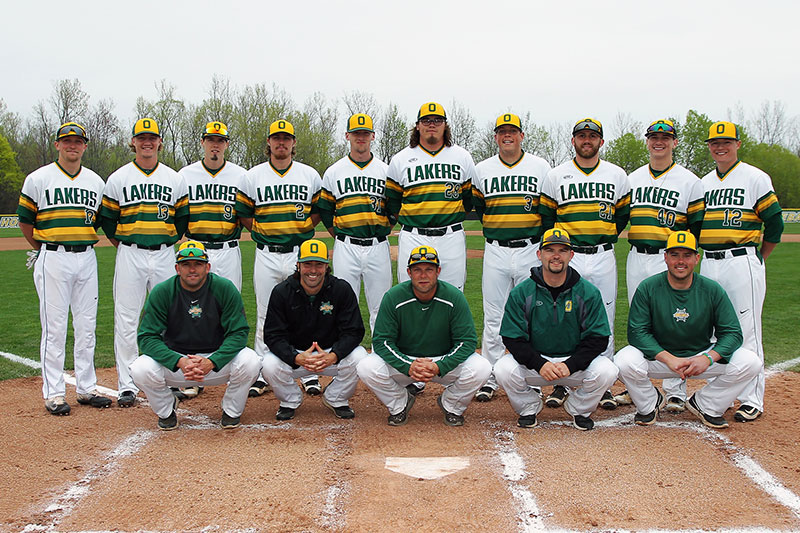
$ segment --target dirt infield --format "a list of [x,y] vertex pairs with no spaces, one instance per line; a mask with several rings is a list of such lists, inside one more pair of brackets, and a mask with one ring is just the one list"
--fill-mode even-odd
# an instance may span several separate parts
[[[249,400],[239,429],[225,432],[218,427],[222,387],[209,388],[199,397],[180,404],[181,428],[172,432],[155,431],[156,417],[143,401],[130,409],[99,410],[76,405],[74,388],[68,387],[67,399],[74,407],[69,417],[53,417],[45,412],[40,398],[41,378],[27,378],[0,382],[0,436],[5,444],[0,462],[0,531],[230,531],[421,531],[686,530],[742,529],[800,530],[800,457],[795,400],[800,392],[800,374],[782,373],[768,378],[766,414],[754,423],[734,424],[726,431],[706,430],[691,414],[663,415],[654,427],[633,426],[633,407],[595,413],[596,430],[584,433],[572,428],[563,409],[544,409],[538,429],[517,429],[516,418],[502,392],[489,404],[471,404],[464,428],[445,427],[435,399],[441,387],[434,384],[419,397],[405,427],[386,426],[386,409],[361,384],[351,403],[358,416],[352,421],[336,420],[317,398],[306,398],[293,422],[279,423],[273,418],[278,405],[272,394]],[[418,472],[407,475],[386,469],[387,458],[404,458],[412,464],[441,457],[457,458],[467,467],[433,480]],[[113,369],[99,370],[99,384],[114,388],[117,379]]]

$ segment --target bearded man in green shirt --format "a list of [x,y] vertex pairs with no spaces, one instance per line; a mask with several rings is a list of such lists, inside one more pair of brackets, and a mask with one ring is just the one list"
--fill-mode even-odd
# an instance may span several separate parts
[[687,406],[706,426],[719,429],[729,427],[723,414],[747,385],[760,371],[763,363],[753,351],[742,348],[742,331],[733,306],[724,289],[715,281],[694,273],[699,257],[695,236],[687,231],[678,231],[669,235],[665,252],[667,271],[648,278],[639,285],[631,303],[628,324],[628,340],[631,344],[618,352],[615,357],[621,380],[625,383],[637,411],[633,421],[641,426],[654,424],[664,398],[651,382],[649,378],[712,379],[688,400]]

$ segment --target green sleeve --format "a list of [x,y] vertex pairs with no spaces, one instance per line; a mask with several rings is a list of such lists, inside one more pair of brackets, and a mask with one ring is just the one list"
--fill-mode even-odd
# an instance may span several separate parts
[[167,328],[168,316],[168,311],[175,294],[175,287],[177,276],[157,285],[151,292],[146,301],[138,332],[138,344],[140,352],[149,356],[172,371],[177,370],[177,362],[183,355],[171,350],[164,341],[162,335]]
[[472,181],[467,181],[462,184],[462,193],[461,191],[463,206],[465,214],[470,212],[472,210],[473,206]]
[[581,340],[590,337],[606,337],[611,335],[611,331],[608,319],[599,289],[597,289],[588,282],[585,282],[589,289],[584,292],[585,297],[583,306],[582,327],[580,336]]
[[211,290],[221,307],[220,320],[225,336],[223,343],[209,358],[214,364],[216,370],[221,369],[233,359],[247,344],[249,332],[249,327],[246,317],[243,302],[241,295],[233,284],[225,278],[214,276],[212,280]]
[[334,215],[336,207],[334,196],[327,189],[323,188],[320,192],[319,200],[312,209],[312,213],[316,212],[320,214],[321,220],[327,229],[333,228]]
[[617,234],[619,235],[627,226],[630,218],[630,192],[621,198],[616,204],[615,209],[615,215],[614,215]]
[[639,286],[631,302],[628,319],[628,342],[633,346],[640,350],[648,360],[655,360],[655,356],[660,352],[664,350],[655,337],[653,333],[653,324],[651,310],[649,305],[651,288],[650,284],[642,283]]
[[779,243],[781,239],[781,236],[784,230],[784,225],[782,211],[779,210],[763,220],[764,224],[764,233],[763,240],[768,242]]
[[500,331],[500,336],[530,341],[529,323],[525,311],[525,302],[526,296],[518,284],[510,293],[507,301],[505,305]]
[[373,349],[385,362],[403,374],[408,375],[413,358],[401,352],[396,345],[400,333],[397,312],[391,288],[383,297],[376,320],[373,336]]
[[482,222],[483,217],[485,210],[485,199],[482,193],[478,189],[473,186],[472,191],[473,200],[472,198],[473,205],[478,216],[480,221]]
[[717,339],[714,348],[726,363],[730,361],[730,356],[742,345],[743,339],[742,331],[740,325],[736,312],[725,290],[716,283],[715,291],[711,296],[713,302],[712,307],[715,314],[714,335]]
[[475,352],[477,344],[477,335],[472,315],[466,299],[458,289],[452,288],[455,293],[453,299],[455,306],[451,315],[450,325],[451,343],[452,349],[437,362],[440,372],[440,376],[444,376],[462,363]]
[[254,214],[254,201],[245,193],[240,189],[237,193],[235,205],[236,214],[241,218],[253,218]]
[[386,198],[386,207],[389,215],[396,217],[399,213],[402,203],[403,190],[401,186],[390,177],[387,177],[386,182],[385,194]]

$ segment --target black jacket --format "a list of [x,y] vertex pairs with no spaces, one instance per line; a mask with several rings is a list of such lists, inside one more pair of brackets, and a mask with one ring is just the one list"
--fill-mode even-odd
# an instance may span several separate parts
[[322,349],[329,349],[337,355],[337,361],[348,355],[359,345],[365,334],[365,330],[357,300],[353,291],[348,283],[327,273],[321,291],[312,297],[306,294],[300,283],[298,276],[294,275],[277,285],[272,292],[266,316],[264,330],[264,340],[269,350],[293,368],[298,368],[295,359],[298,350],[303,351],[308,349],[315,340]]

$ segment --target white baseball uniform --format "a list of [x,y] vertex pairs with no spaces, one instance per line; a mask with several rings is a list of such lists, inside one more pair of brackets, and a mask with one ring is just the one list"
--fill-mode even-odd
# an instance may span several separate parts
[[38,169],[27,176],[21,191],[17,213],[20,221],[34,226],[33,238],[42,243],[34,268],[34,283],[39,297],[41,329],[40,356],[42,367],[42,392],[45,399],[66,395],[63,375],[69,310],[72,309],[74,334],[74,365],[77,394],[88,394],[96,389],[96,377],[94,363],[96,318],[98,294],[97,264],[93,246],[98,240],[95,226],[104,188],[104,181],[90,169],[82,167],[76,175],[70,175],[56,162]]
[[[531,267],[541,264],[536,254],[541,233],[541,218],[539,214],[540,186],[551,169],[545,159],[524,152],[519,160],[509,165],[497,155],[476,164],[476,178],[473,182],[473,202],[482,222],[486,243],[483,263],[482,284],[484,319],[481,354],[494,365],[506,352],[499,333],[505,305],[512,288],[529,277]],[[494,389],[498,388],[493,374],[486,384]]]

